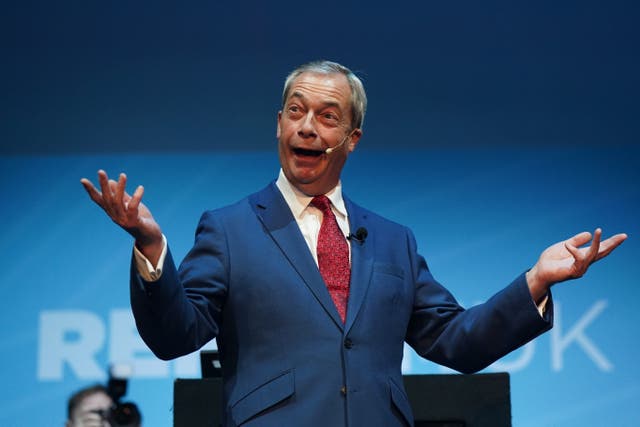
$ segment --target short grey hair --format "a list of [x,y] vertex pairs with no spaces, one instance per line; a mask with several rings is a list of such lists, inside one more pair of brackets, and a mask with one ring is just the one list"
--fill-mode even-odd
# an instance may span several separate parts
[[282,97],[282,108],[284,109],[290,90],[291,86],[297,77],[306,72],[324,74],[342,74],[346,77],[351,89],[351,114],[352,112],[351,125],[352,129],[362,128],[367,106],[367,99],[364,87],[361,80],[351,70],[344,66],[335,62],[324,60],[319,60],[307,63],[300,66],[291,72],[287,77],[285,81]]

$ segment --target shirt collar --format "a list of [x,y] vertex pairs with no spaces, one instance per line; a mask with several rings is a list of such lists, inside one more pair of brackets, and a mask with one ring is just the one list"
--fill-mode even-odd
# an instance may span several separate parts
[[[300,218],[307,207],[313,198],[313,197],[305,194],[292,185],[286,177],[282,169],[281,168],[279,174],[276,185],[282,194],[287,204],[291,210],[295,218]],[[341,190],[341,181],[339,181],[337,185],[325,195],[329,198],[335,210],[346,219],[348,216]]]

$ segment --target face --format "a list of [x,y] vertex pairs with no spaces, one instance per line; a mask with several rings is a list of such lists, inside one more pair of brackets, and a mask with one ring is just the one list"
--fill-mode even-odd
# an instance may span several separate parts
[[103,420],[100,412],[109,409],[113,403],[112,399],[106,394],[102,392],[97,392],[85,397],[75,409],[71,420],[66,425],[70,427],[110,427],[109,423]]
[[[307,195],[315,195],[324,194],[336,186],[347,157],[355,148],[362,133],[360,129],[351,129],[351,90],[346,77],[341,74],[302,73],[292,84],[283,109],[278,114],[277,136],[279,141],[279,157],[284,174],[293,185]],[[326,153],[327,148],[336,147],[331,153]]]

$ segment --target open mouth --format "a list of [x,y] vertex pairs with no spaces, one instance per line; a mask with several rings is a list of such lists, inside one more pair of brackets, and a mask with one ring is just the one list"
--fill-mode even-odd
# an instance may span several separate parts
[[293,152],[298,156],[318,157],[325,153],[325,151],[321,150],[314,150],[299,148],[293,148]]

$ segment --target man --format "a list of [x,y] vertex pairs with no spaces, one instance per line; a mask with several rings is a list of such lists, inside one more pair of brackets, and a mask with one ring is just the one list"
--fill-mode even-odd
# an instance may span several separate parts
[[111,408],[114,402],[108,394],[106,387],[98,384],[78,390],[70,398],[68,404],[68,418],[65,424],[66,427],[110,427],[110,424],[104,420],[102,414]]
[[79,390],[70,397],[68,403],[68,416],[65,427],[141,427],[142,417],[138,408],[134,403],[128,402],[123,403],[117,402],[118,398],[110,394],[111,389],[100,384],[96,384]]
[[117,183],[99,170],[100,192],[87,178],[81,181],[91,198],[119,225],[136,238],[131,277],[131,303],[141,336],[158,357],[168,360],[194,351],[216,337],[223,369],[225,426],[404,426],[413,424],[412,412],[402,385],[401,364],[405,340],[425,358],[463,372],[476,372],[552,327],[553,308],[549,289],[554,283],[582,276],[590,264],[607,255],[627,237],[622,233],[601,242],[601,231],[581,233],[544,251],[535,266],[485,303],[466,310],[432,277],[410,231],[355,204],[342,193],[340,175],[348,156],[354,151],[361,137],[367,97],[360,81],[350,70],[336,63],[323,61],[303,65],[287,77],[277,128],[281,172],[275,183],[231,206],[202,214],[193,247],[177,271],[161,229],[142,202],[143,188],[139,186],[131,197],[125,192],[126,176],[121,174]]

